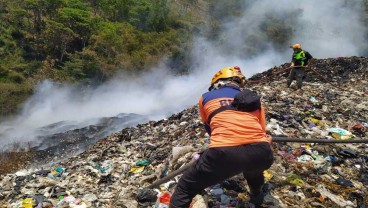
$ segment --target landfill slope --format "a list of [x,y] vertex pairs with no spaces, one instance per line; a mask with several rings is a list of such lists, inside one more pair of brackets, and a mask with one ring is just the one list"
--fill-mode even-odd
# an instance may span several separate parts
[[[168,182],[154,192],[148,192],[145,196],[137,198],[139,190],[191,161],[193,153],[207,147],[210,138],[204,129],[196,105],[166,119],[154,121],[124,129],[101,140],[84,152],[78,155],[47,169],[30,169],[0,176],[0,207],[86,207],[154,207],[158,197],[166,191],[170,193],[180,176]],[[368,78],[368,57],[350,57],[333,59],[315,59],[308,71],[302,91],[286,87],[287,63],[251,77],[247,87],[262,95],[262,100],[267,110],[267,130],[269,134],[297,138],[315,138],[335,140],[340,139],[368,138]],[[272,143],[275,159],[271,168],[265,172],[267,183],[267,190],[278,201],[273,207],[368,207],[368,168],[367,144],[328,144],[292,143]],[[203,193],[203,197],[197,196],[193,207],[242,207],[247,200],[248,194],[246,183],[241,175],[207,188]]]

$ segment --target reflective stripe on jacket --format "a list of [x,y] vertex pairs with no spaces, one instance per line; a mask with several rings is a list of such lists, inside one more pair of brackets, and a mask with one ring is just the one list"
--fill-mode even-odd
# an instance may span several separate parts
[[294,64],[297,66],[303,66],[305,65],[306,55],[304,51],[300,51],[298,52],[294,52],[293,55],[293,59],[294,59],[296,63]]

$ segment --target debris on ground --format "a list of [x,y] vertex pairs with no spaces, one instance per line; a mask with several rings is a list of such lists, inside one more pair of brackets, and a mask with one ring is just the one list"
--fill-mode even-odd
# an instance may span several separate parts
[[[159,188],[143,190],[147,186],[190,162],[193,156],[208,145],[210,138],[204,129],[196,105],[168,118],[124,129],[101,140],[81,154],[55,164],[52,168],[19,170],[17,173],[0,175],[0,207],[125,207],[129,208],[142,207],[167,207],[173,191],[180,175],[163,184]],[[283,65],[254,76],[249,80],[259,81],[259,84],[249,84],[248,88],[260,93],[267,110],[267,130],[271,135],[284,136],[292,138],[314,138],[334,140],[345,140],[359,138],[368,138],[368,72],[368,58],[352,57],[346,58],[316,60],[311,67],[331,82],[322,81],[313,71],[308,71],[306,81],[301,91],[286,87],[287,72],[275,74],[288,66]],[[272,143],[275,161],[271,168],[265,172],[266,183],[264,187],[273,202],[264,207],[368,207],[368,163],[367,144],[335,144],[289,143]],[[249,191],[243,176],[239,175],[207,188],[193,199],[192,207],[201,208],[211,208],[246,207]]]

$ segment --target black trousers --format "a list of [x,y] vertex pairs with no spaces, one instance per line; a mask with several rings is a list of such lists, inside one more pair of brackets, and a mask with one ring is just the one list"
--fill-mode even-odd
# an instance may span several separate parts
[[254,194],[259,194],[264,183],[263,171],[269,168],[273,162],[273,155],[272,150],[269,144],[265,142],[257,143],[245,145],[229,147],[210,148],[203,152],[203,153],[194,166],[186,171],[180,179],[177,185],[174,193],[171,199],[170,208],[188,208],[193,197],[198,194],[204,189],[212,185],[222,182],[222,181],[238,174],[243,173],[251,190]]

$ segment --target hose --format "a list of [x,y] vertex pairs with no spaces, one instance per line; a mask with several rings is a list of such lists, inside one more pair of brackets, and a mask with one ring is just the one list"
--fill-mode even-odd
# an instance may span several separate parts
[[[336,143],[368,143],[368,139],[358,138],[359,139],[343,140],[337,140],[317,139],[307,139],[293,138],[283,137],[273,136],[272,138],[272,142],[286,142],[307,143],[319,143],[323,144]],[[197,162],[195,161],[191,161],[191,162],[178,169],[162,178],[156,181],[146,188],[151,189],[157,187],[162,184],[168,181],[178,175],[182,173],[191,167]]]

